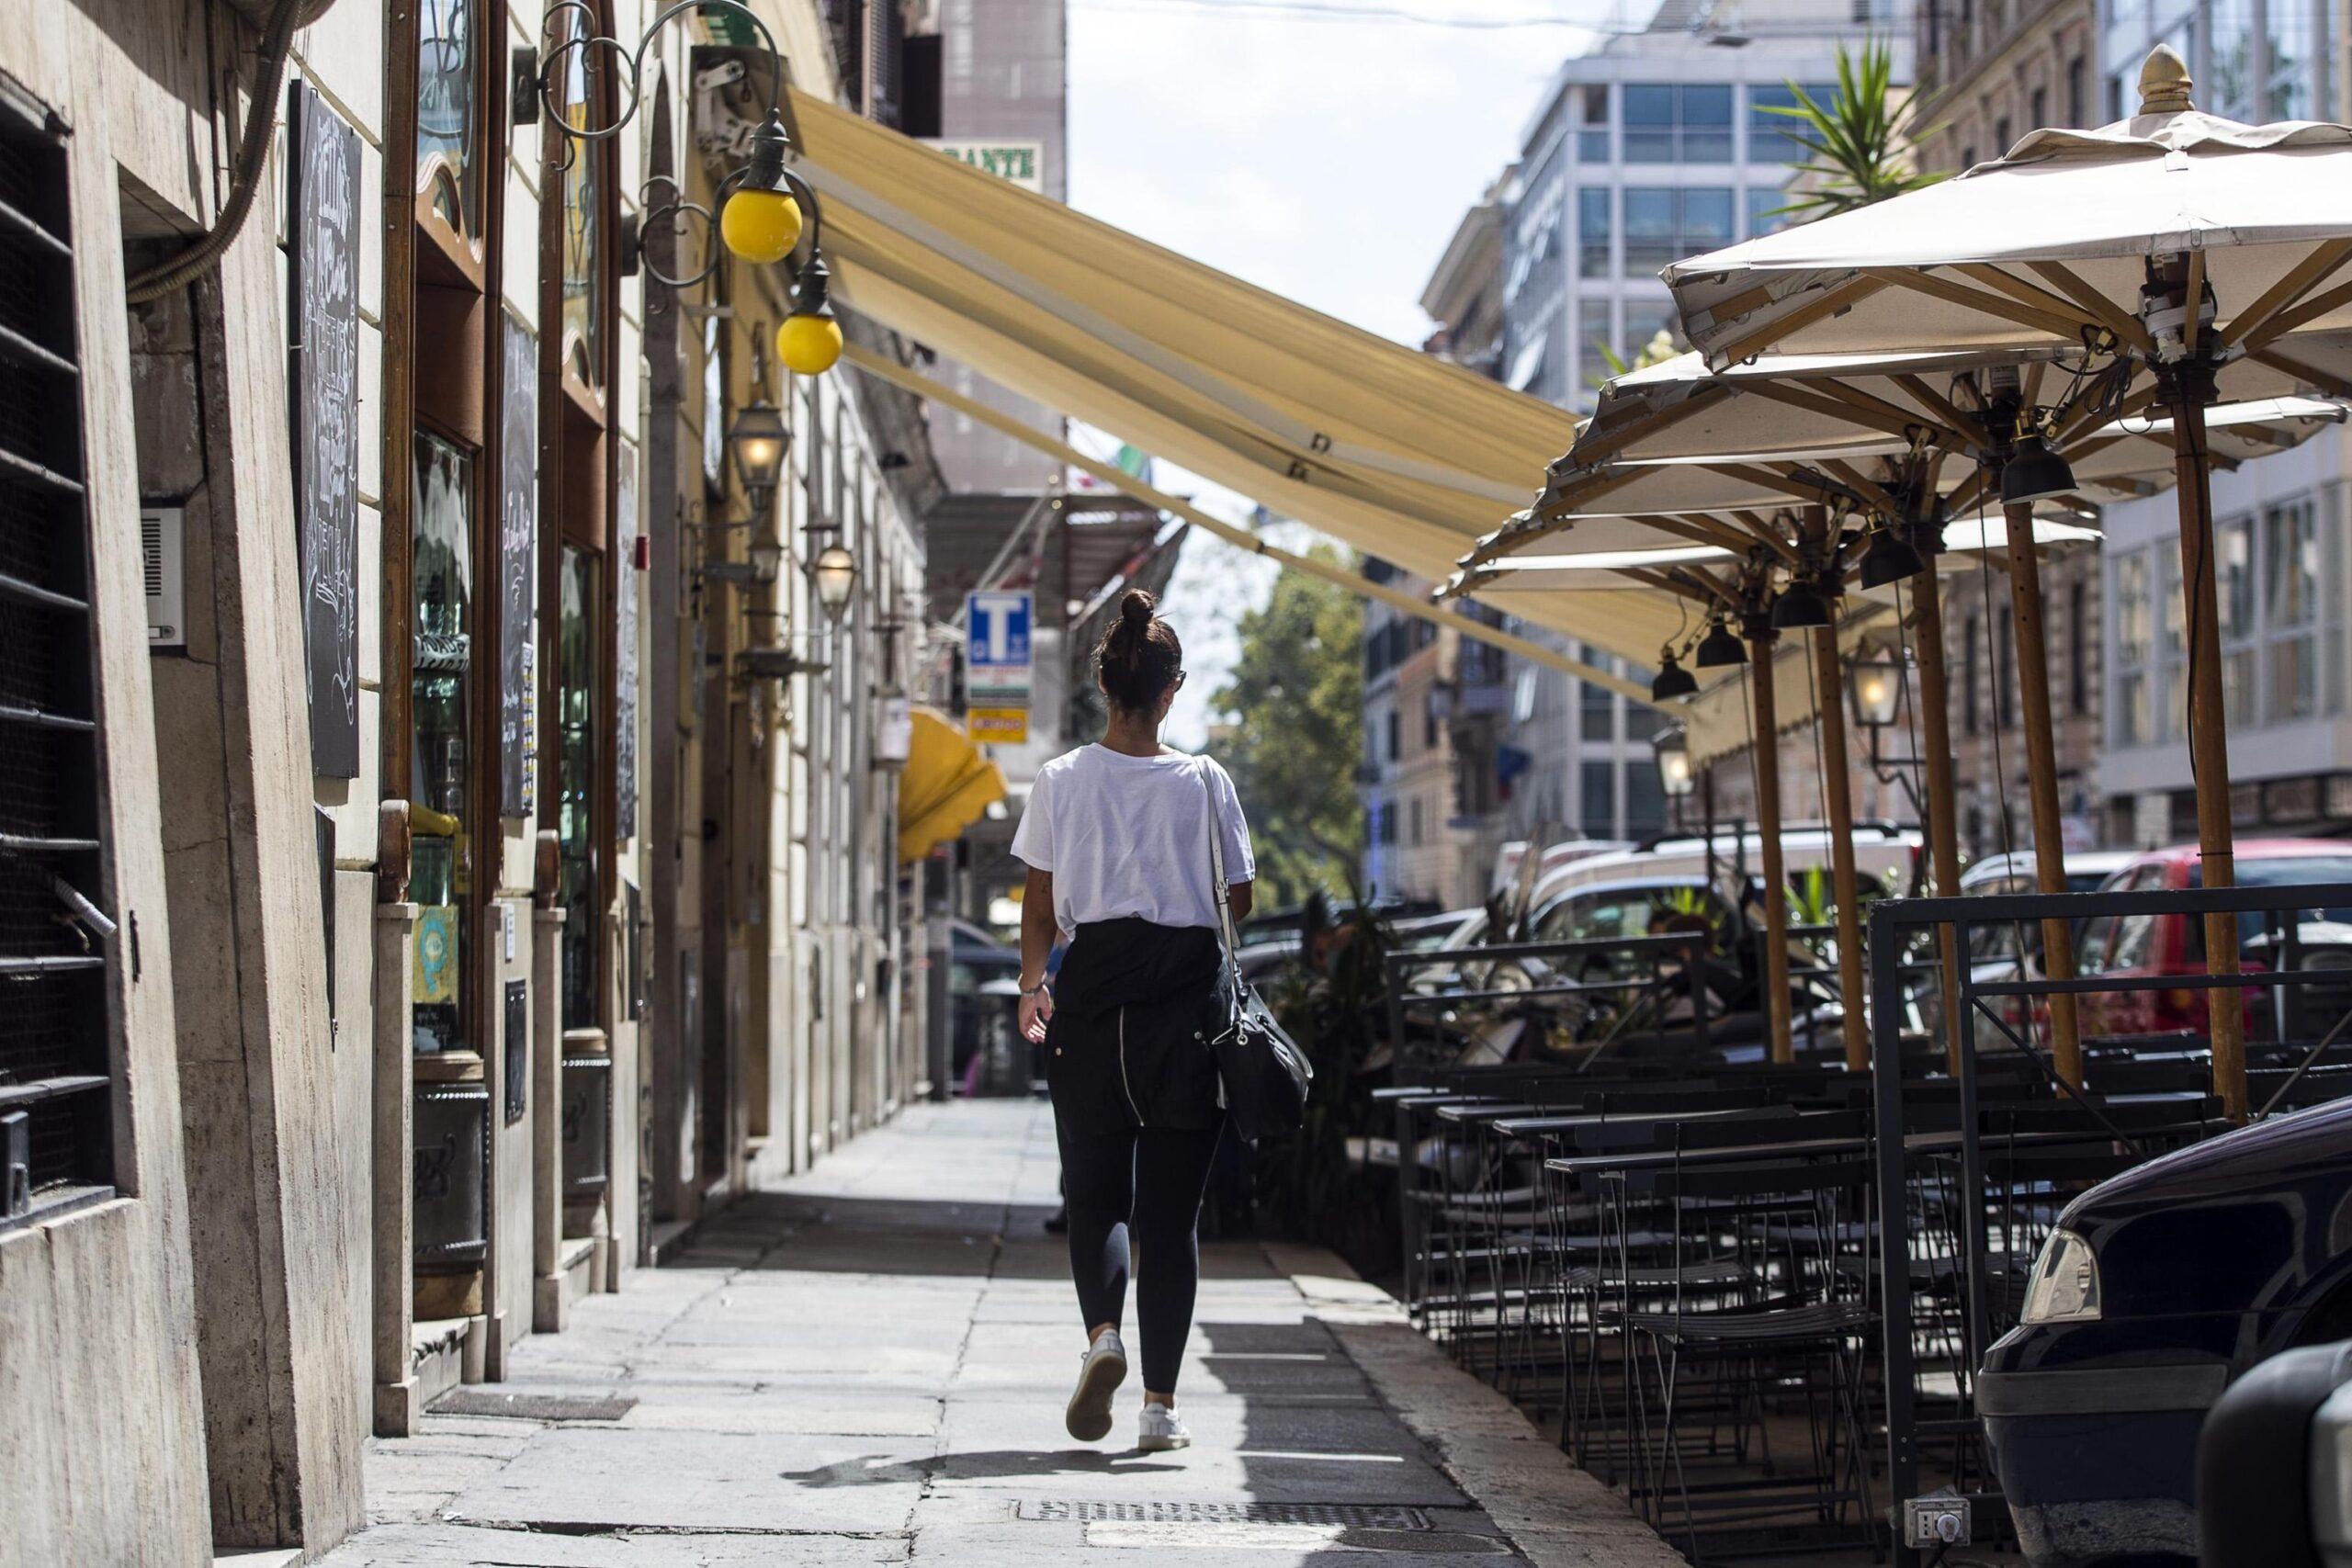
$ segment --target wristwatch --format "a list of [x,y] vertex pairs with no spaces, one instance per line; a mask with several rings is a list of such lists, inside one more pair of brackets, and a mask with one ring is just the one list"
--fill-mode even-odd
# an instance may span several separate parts
[[1047,978],[1033,987],[1021,987],[1019,994],[1023,999],[1035,995],[1050,995],[1051,982]]

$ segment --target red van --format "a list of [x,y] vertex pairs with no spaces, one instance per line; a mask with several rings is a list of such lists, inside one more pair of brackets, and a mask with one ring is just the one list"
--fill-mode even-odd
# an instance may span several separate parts
[[[2089,976],[2195,976],[2206,973],[2203,919],[2178,913],[2099,917],[2086,921],[2077,941],[2078,972]],[[2184,987],[2085,994],[2078,1004],[2081,1030],[2085,1036],[2206,1032],[2208,1012],[2202,990]],[[2240,840],[2235,847],[2235,882],[2242,886],[2282,887],[2307,885],[2352,885],[2352,840],[2278,839]],[[2143,853],[2110,877],[2102,892],[2179,890],[2201,886],[2201,852],[2188,844]],[[2296,935],[2306,949],[2298,967],[2352,967],[2352,907],[2313,907],[2300,911]],[[2273,969],[2282,922],[2277,915],[2251,913],[2239,916],[2243,964],[2248,972]],[[2248,989],[2249,1028],[2271,1005],[2267,987]]]

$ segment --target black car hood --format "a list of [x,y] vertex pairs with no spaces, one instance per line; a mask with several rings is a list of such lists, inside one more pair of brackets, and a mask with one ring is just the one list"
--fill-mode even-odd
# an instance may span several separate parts
[[2352,1098],[2266,1121],[2154,1158],[2089,1190],[2068,1206],[2060,1223],[2073,1228],[2079,1222],[2177,1202],[2203,1202],[2232,1194],[2271,1190],[2329,1167],[2352,1168]]

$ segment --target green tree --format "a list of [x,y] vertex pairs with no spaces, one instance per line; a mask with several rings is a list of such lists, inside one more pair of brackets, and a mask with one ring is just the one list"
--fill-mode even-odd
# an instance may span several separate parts
[[1802,222],[1857,209],[1941,181],[1943,175],[1916,171],[1910,160],[1908,146],[1931,133],[1916,128],[1917,97],[1898,97],[1893,80],[1891,46],[1882,40],[1865,44],[1858,60],[1841,45],[1838,52],[1838,88],[1828,105],[1821,104],[1796,83],[1787,84],[1798,100],[1794,106],[1761,106],[1801,123],[1790,135],[1805,149],[1806,158],[1796,166],[1817,182],[1774,213]]
[[[1300,572],[1278,576],[1266,605],[1244,613],[1238,626],[1241,651],[1227,682],[1212,697],[1221,731],[1215,750],[1231,774],[1252,827],[1261,908],[1299,901],[1316,888],[1336,893],[1349,889],[1363,837],[1363,809],[1353,779],[1363,750],[1361,603],[1342,588]],[[1337,564],[1340,557],[1327,546],[1313,552]]]

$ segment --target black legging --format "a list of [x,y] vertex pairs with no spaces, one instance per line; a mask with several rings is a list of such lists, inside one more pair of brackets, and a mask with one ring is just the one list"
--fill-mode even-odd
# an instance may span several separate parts
[[1192,1320],[1198,1281],[1197,1219],[1220,1129],[1122,1128],[1106,1133],[1076,1134],[1059,1129],[1072,1273],[1086,1326],[1122,1324],[1130,1269],[1130,1231],[1144,1263],[1137,1282],[1138,1339],[1145,1390],[1173,1394]]

